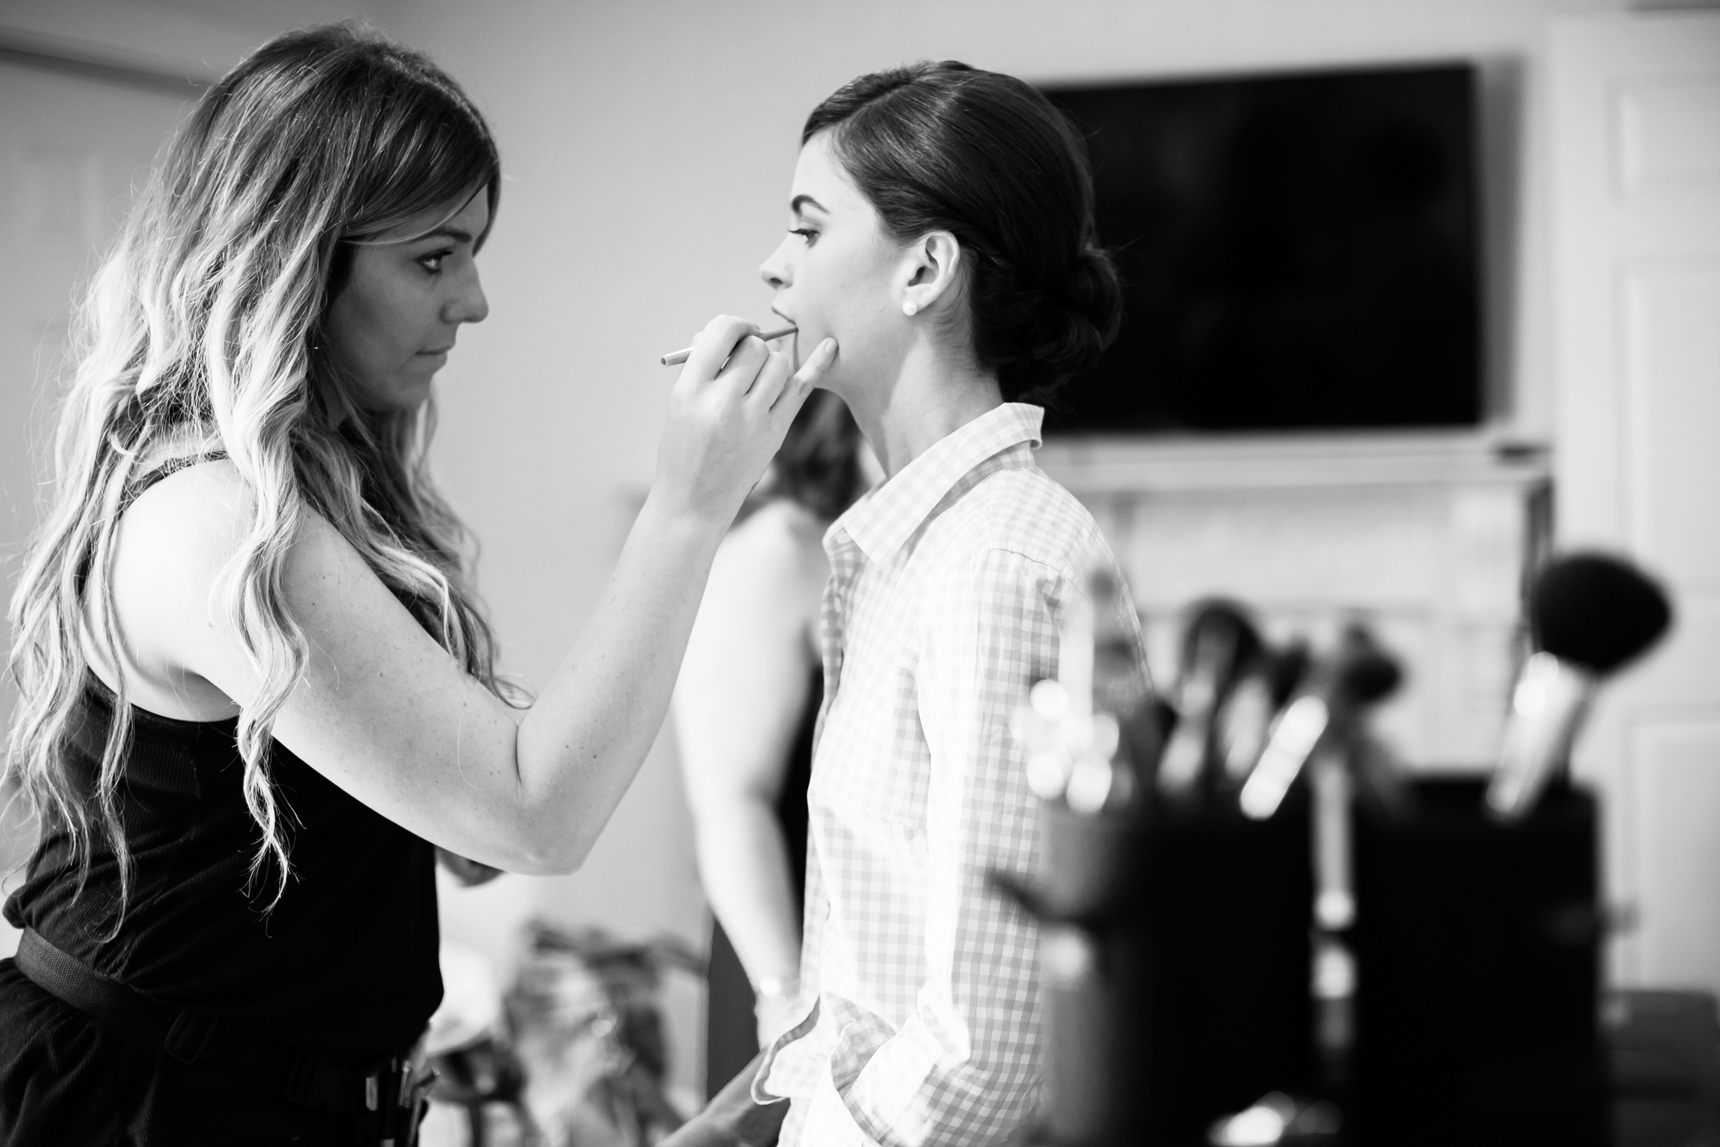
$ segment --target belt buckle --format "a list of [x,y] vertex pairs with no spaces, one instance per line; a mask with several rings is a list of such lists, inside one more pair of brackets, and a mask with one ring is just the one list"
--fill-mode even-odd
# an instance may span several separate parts
[[367,1102],[374,1086],[379,1101],[371,1110],[379,1110],[381,1126],[379,1147],[412,1147],[416,1142],[419,1125],[428,1103],[428,1094],[437,1077],[424,1052],[424,1043],[422,1039],[405,1056],[391,1058],[378,1074],[367,1079]]
[[417,1141],[418,1131],[429,1105],[429,1093],[437,1078],[436,1070],[421,1063],[412,1078],[403,1097],[407,1101],[402,1103],[404,1124],[402,1137],[396,1147],[414,1147]]
[[163,1043],[163,1050],[168,1056],[188,1065],[196,1065],[216,1027],[218,1021],[211,1017],[189,1012],[181,1012],[174,1020]]

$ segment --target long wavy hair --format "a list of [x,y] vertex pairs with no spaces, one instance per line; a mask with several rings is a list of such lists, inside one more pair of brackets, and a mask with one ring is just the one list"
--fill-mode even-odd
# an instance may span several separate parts
[[75,777],[66,753],[88,683],[85,639],[123,665],[110,577],[120,516],[135,481],[163,459],[224,450],[254,498],[255,518],[218,583],[211,606],[229,619],[262,685],[236,720],[244,799],[260,833],[250,872],[253,886],[273,868],[272,908],[287,888],[290,868],[282,805],[269,775],[272,724],[307,662],[307,640],[286,605],[284,571],[290,547],[307,512],[324,516],[445,649],[498,695],[491,634],[468,585],[470,539],[430,482],[426,462],[434,410],[379,413],[359,409],[350,383],[323,349],[326,310],[349,274],[353,245],[371,242],[440,207],[451,215],[474,194],[487,195],[493,220],[499,189],[499,157],[491,132],[465,93],[426,57],[355,26],[333,25],[283,35],[260,48],[208,91],[161,155],[116,245],[92,280],[79,310],[72,377],[57,420],[51,500],[8,611],[14,639],[9,668],[22,695],[10,730],[8,766],[42,820],[69,833],[81,891],[89,878],[92,839],[99,833],[118,861],[119,886],[112,934],[122,922],[133,871],[117,800],[133,724],[121,676],[97,776]]

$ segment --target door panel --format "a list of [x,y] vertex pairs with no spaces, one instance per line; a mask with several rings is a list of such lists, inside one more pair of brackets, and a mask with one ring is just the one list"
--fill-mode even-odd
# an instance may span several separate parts
[[1720,134],[1713,130],[1720,117],[1720,80],[1704,77],[1657,80],[1628,80],[1617,86],[1616,168],[1624,195],[1665,190],[1684,181],[1700,183],[1720,178]]
[[1613,946],[1612,975],[1621,983],[1720,989],[1720,14],[1687,12],[1616,15],[1559,21],[1550,42],[1558,401],[1555,459],[1558,540],[1564,546],[1593,545],[1629,552],[1664,579],[1675,600],[1676,628],[1661,650],[1604,688],[1576,754],[1577,772],[1595,783],[1604,797],[1608,892],[1640,907],[1640,927]]
[[1643,938],[1640,974],[1645,981],[1668,986],[1712,986],[1714,953],[1720,952],[1720,897],[1699,894],[1713,889],[1714,873],[1720,873],[1720,768],[1720,721],[1681,722],[1653,720],[1634,729],[1629,748],[1641,798],[1637,808],[1643,888],[1641,909],[1645,918],[1663,921],[1676,918],[1677,925],[1648,928]]
[[1720,537],[1714,499],[1695,495],[1701,490],[1720,496],[1720,384],[1720,257],[1682,265],[1640,264],[1628,267],[1624,281],[1624,339],[1627,352],[1624,387],[1628,402],[1629,462],[1628,471],[1630,540],[1642,557],[1685,589],[1720,589]]
[[[132,188],[189,104],[160,92],[13,63],[0,63],[0,256],[0,584],[9,600],[23,548],[37,521],[38,481],[47,477],[45,446],[66,354],[67,335],[76,292],[94,268],[98,253],[112,241],[130,206]],[[0,791],[0,897],[15,884],[30,842],[16,808],[4,809],[7,793]],[[9,727],[14,697],[8,678],[0,678],[0,727]],[[0,957],[12,954],[16,932],[0,920]],[[9,634],[0,626],[0,658],[8,652]]]

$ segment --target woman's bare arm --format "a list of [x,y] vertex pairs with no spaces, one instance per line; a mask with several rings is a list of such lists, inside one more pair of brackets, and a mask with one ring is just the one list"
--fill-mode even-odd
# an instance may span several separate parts
[[776,810],[794,737],[804,714],[814,657],[809,637],[815,625],[827,566],[812,516],[790,503],[778,503],[762,509],[732,532],[717,554],[676,688],[672,709],[686,787],[694,819],[700,875],[708,897],[751,980],[795,978],[799,968],[800,926],[791,873],[806,858],[789,854]]
[[[285,564],[286,601],[309,641],[310,659],[275,723],[275,738],[354,797],[417,835],[464,856],[513,871],[551,873],[576,868],[627,787],[658,732],[713,554],[725,528],[835,348],[813,356],[798,377],[781,355],[770,355],[739,320],[721,319],[707,327],[674,390],[656,480],[596,609],[569,655],[528,711],[511,710],[470,677],[419,627],[329,522],[308,514]],[[163,679],[193,674],[242,705],[255,697],[260,681],[213,594],[218,575],[250,522],[249,491],[231,465],[199,467],[170,479],[140,499],[127,516],[114,581],[120,620],[134,663]]]

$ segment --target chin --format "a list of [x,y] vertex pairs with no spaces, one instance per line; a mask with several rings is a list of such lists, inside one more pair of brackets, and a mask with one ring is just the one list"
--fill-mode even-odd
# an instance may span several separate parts
[[359,405],[368,412],[379,414],[396,413],[410,413],[423,407],[431,395],[431,384],[426,381],[421,383],[410,383],[385,391],[374,391],[357,396]]

